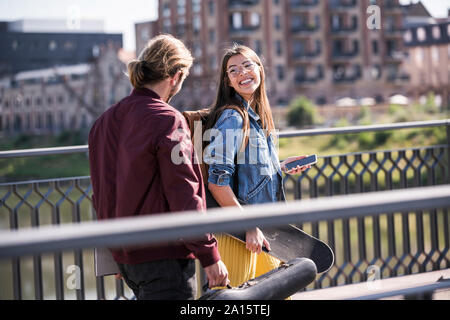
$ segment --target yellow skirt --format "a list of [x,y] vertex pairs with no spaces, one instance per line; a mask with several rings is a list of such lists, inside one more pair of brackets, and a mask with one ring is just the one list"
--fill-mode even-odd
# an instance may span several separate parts
[[231,286],[236,287],[253,278],[255,278],[276,268],[278,268],[282,261],[263,252],[258,255],[249,251],[243,243],[225,234],[215,235],[218,242],[218,248],[222,260],[228,269],[230,284]]
[[[263,252],[258,255],[249,251],[243,243],[225,234],[216,234],[215,236],[218,242],[218,248],[222,260],[227,268],[231,287],[237,287],[249,280],[255,278],[276,268],[278,268],[283,261]],[[200,264],[197,260],[197,296],[197,300],[201,295],[201,280],[199,276],[201,268]],[[290,296],[285,300],[291,300]]]

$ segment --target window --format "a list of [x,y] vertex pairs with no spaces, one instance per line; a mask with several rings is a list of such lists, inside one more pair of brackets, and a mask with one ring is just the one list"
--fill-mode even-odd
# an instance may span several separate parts
[[76,43],[72,41],[66,41],[63,46],[64,50],[69,51],[74,50],[76,47]]
[[53,130],[53,117],[51,113],[48,113],[47,116],[46,126],[47,124],[46,128],[49,130]]
[[439,51],[438,47],[434,46],[431,49],[431,54],[432,60],[434,65],[438,65],[439,63]]
[[340,19],[338,15],[333,15],[332,18],[332,29],[339,29],[340,27]]
[[194,15],[193,22],[193,27],[195,33],[196,31],[196,33],[200,31],[201,27],[201,20],[200,16],[196,15],[195,17]]
[[305,66],[296,66],[295,71],[295,80],[297,83],[300,82],[304,81],[306,77],[306,71]]
[[305,51],[305,45],[303,41],[295,41],[293,44],[293,52],[294,56],[300,56],[304,55]]
[[186,12],[186,0],[178,0],[177,3],[177,14],[180,15],[184,15]]
[[422,48],[417,48],[415,57],[416,65],[420,67],[423,65],[424,57],[424,52]]
[[148,29],[147,28],[143,28],[140,32],[141,41],[142,40],[146,40],[150,38],[150,33]]
[[277,68],[277,72],[278,80],[282,81],[285,78],[284,69],[282,65],[278,65]]
[[201,43],[200,43],[196,41],[195,43],[194,41],[193,48],[193,52],[195,57],[201,57],[202,55],[202,48]]
[[195,63],[193,67],[193,71],[194,75],[200,76],[202,74],[203,70],[202,65],[198,63]]
[[418,40],[422,42],[426,40],[426,33],[425,28],[422,27],[417,29],[417,36]]
[[209,40],[212,44],[213,43],[216,41],[216,34],[215,30],[210,30],[209,33]]
[[218,68],[217,61],[217,57],[213,55],[214,56],[211,56],[209,61],[210,65],[210,67],[212,70],[216,70]]
[[301,16],[295,15],[297,16],[293,16],[291,23],[291,25],[292,29],[297,30],[295,29],[300,29],[303,25],[303,20]]
[[280,14],[279,16],[278,14],[274,16],[274,26],[276,30],[280,30],[281,29]]
[[405,32],[403,37],[405,42],[411,42],[412,40],[412,34],[411,30],[407,30],[409,31]]
[[281,40],[276,40],[275,42],[275,46],[276,54],[279,56],[281,56],[283,52],[282,51],[282,44]]
[[439,39],[441,36],[441,32],[439,26],[434,26],[432,29],[432,34],[434,39]]
[[210,15],[214,15],[215,11],[215,0],[210,0],[208,4],[209,12]]
[[322,51],[322,44],[321,40],[317,39],[315,43],[316,43],[316,54],[320,54]]
[[262,53],[262,45],[261,40],[257,39],[259,40],[255,40],[255,51],[257,55],[261,55]]
[[201,11],[201,0],[192,0],[192,9],[194,13],[197,13]]
[[42,114],[39,113],[36,120],[36,128],[38,129],[42,129]]
[[22,129],[22,120],[20,116],[18,115],[17,114],[14,118],[14,125],[13,123],[14,128],[14,132],[20,132]]
[[242,14],[237,12],[232,14],[232,26],[234,29],[238,29],[242,28]]
[[255,27],[260,25],[260,15],[258,13],[252,12],[250,18],[250,22],[251,26],[255,26]]
[[25,130],[29,131],[31,128],[31,115],[28,113],[26,116],[25,121],[26,119],[25,124]]
[[165,4],[164,2],[163,9],[163,17],[170,17],[171,14],[170,3],[166,2]]
[[55,51],[57,48],[57,42],[53,40],[49,42],[49,50],[51,51]]
[[316,68],[316,73],[317,71],[316,75],[317,79],[323,79],[324,77],[324,73],[323,66],[321,65],[317,65]]

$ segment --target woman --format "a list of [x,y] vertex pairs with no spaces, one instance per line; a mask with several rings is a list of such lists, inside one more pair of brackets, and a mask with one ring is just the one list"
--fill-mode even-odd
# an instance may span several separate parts
[[[244,45],[235,45],[223,56],[217,99],[211,111],[206,128],[211,136],[211,141],[205,150],[204,160],[209,166],[208,189],[221,207],[234,206],[242,209],[242,205],[258,204],[269,202],[284,201],[285,197],[282,182],[282,170],[291,175],[305,170],[311,166],[298,167],[286,172],[285,164],[303,157],[291,157],[280,164],[274,142],[275,128],[265,88],[265,73],[260,59],[254,51]],[[226,235],[218,235],[219,251],[229,273],[229,278],[231,286],[238,286],[244,282],[267,272],[279,266],[280,260],[261,252],[264,244],[270,251],[270,246],[259,228],[246,231],[246,246]]]

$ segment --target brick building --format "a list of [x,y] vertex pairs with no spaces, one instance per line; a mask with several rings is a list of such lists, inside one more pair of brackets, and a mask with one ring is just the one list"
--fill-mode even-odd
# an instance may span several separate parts
[[[372,97],[382,101],[394,94],[404,94],[408,77],[400,65],[405,57],[403,38],[403,9],[397,0],[239,0],[159,0],[159,18],[155,21],[136,24],[137,55],[151,37],[160,33],[169,33],[183,40],[192,51],[196,60],[191,74],[183,90],[174,100],[174,104],[181,108],[205,107],[213,102],[216,88],[218,67],[224,48],[235,42],[242,43],[251,47],[262,57],[266,69],[268,94],[273,105],[285,105],[295,96],[303,94],[319,104],[333,103],[341,97],[359,98]],[[366,9],[373,4],[379,5],[381,16],[381,29],[369,29],[366,24],[371,15]]]

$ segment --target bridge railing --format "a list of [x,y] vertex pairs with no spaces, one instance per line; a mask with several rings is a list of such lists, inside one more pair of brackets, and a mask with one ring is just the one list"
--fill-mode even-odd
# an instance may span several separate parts
[[[371,264],[381,267],[383,278],[448,268],[448,258],[449,242],[448,212],[446,207],[425,211],[408,210],[389,214],[382,214],[374,216],[339,218],[329,220],[297,222],[298,227],[328,243],[336,255],[336,263],[328,273],[319,277],[308,289],[321,288],[364,281],[367,277],[366,270]],[[283,181],[289,202],[302,199],[332,197],[339,195],[393,190],[446,184],[450,184],[450,120],[439,120],[385,125],[307,130],[280,133],[280,138],[287,138],[328,134],[338,134],[431,127],[440,127],[447,131],[447,145],[421,146],[406,149],[373,151],[319,157],[319,163],[301,175],[284,177]],[[0,284],[0,297],[23,299],[53,297],[60,299],[110,298],[126,296],[128,291],[122,282],[107,277],[96,279],[93,273],[93,255],[91,249],[77,249],[48,255],[35,255],[31,258],[14,258],[9,261],[0,261]],[[95,220],[95,214],[92,204],[90,178],[80,177],[5,183],[0,184],[0,230],[18,230],[29,227],[39,228],[49,225],[69,224]],[[6,151],[0,152],[0,158],[24,157],[78,152],[87,153],[88,145],[56,148]],[[67,290],[65,283],[70,274],[70,266],[77,266],[86,280],[85,290]],[[48,294],[45,288],[51,288]]]
[[[207,232],[218,233],[232,231],[241,231],[257,226],[263,227],[284,225],[290,223],[299,223],[325,221],[334,221],[338,219],[367,218],[375,219],[384,214],[389,217],[398,212],[448,209],[450,205],[450,185],[438,186],[352,195],[337,196],[329,199],[323,198],[272,204],[250,206],[243,212],[235,208],[218,208],[210,210],[207,215],[195,211],[179,213],[144,216],[105,221],[95,221],[59,226],[47,226],[0,232],[0,258],[11,258],[15,259],[32,254],[35,262],[41,254],[97,247],[109,247],[157,243],[163,241],[191,238]],[[448,248],[435,249],[438,261],[433,266],[450,267]],[[35,268],[35,284],[42,280],[42,268]],[[83,274],[76,274],[79,279],[81,297],[83,298]],[[445,223],[445,234],[449,233],[448,213],[444,217]],[[45,290],[41,282],[40,291]],[[369,263],[377,263],[376,259]],[[100,294],[97,298],[105,298]],[[320,278],[328,276],[324,274]]]

